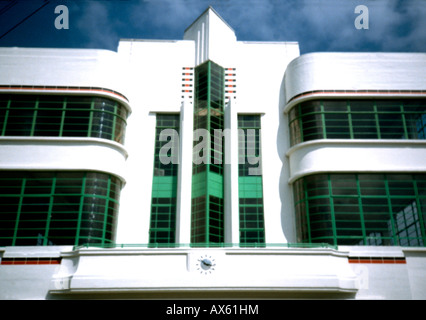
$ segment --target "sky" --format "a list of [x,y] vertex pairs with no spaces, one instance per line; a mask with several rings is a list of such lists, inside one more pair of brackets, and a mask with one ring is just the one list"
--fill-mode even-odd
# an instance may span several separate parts
[[[0,0],[0,47],[90,48],[116,50],[120,39],[163,39],[178,40],[183,39],[184,30],[211,5],[232,28],[240,41],[295,41],[299,43],[301,53],[316,52],[344,51],[351,52],[426,52],[426,0],[10,0]],[[64,5],[68,10],[68,29],[59,29],[55,28],[55,20],[60,20],[63,25],[63,11],[54,12],[59,5]],[[358,29],[355,25],[355,20],[360,17],[365,28],[368,17],[368,29]],[[368,10],[355,12],[355,8],[363,4]]]

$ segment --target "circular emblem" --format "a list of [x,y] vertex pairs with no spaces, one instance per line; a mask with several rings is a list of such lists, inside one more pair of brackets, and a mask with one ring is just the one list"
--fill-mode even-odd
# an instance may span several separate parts
[[206,274],[204,275],[210,274],[215,270],[216,262],[215,264],[215,259],[211,257],[213,256],[204,255],[206,256],[201,256],[198,260],[197,267],[197,271],[198,271],[202,274]]

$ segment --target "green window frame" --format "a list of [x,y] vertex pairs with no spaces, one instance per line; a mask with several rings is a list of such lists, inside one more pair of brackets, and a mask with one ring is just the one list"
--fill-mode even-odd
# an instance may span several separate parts
[[319,139],[426,139],[426,99],[409,99],[401,100],[389,99],[385,100],[371,99],[356,99],[350,100],[334,99],[332,100],[309,100],[296,105],[289,111],[289,125],[291,146],[307,141]]
[[[207,161],[200,163],[193,162],[192,183],[191,228],[191,245],[196,246],[208,246],[222,244],[224,243],[224,154],[223,143],[224,139],[222,135],[220,139],[210,138],[206,146]],[[204,129],[213,138],[217,132],[222,133],[224,128],[224,68],[211,61],[207,61],[194,69],[195,98],[194,96],[194,132],[198,129]],[[199,142],[194,141],[194,146]]]
[[[240,246],[261,246],[265,244],[264,206],[263,201],[263,181],[261,165],[261,146],[260,142],[261,126],[261,119],[260,115],[243,115],[238,115],[239,151],[239,176],[238,180],[239,194],[239,218]],[[256,157],[256,161],[252,161],[251,157]]]
[[104,173],[92,172],[67,172],[39,171],[35,172],[9,171],[0,171],[0,246],[26,246],[103,244],[114,243],[116,220],[118,213],[119,199],[122,183],[118,178]]
[[128,113],[127,109],[121,104],[114,100],[101,97],[87,96],[63,95],[0,94],[0,136],[21,136],[70,137],[91,137],[107,139],[123,144]]
[[[179,144],[180,118],[180,114],[156,114],[156,129],[154,159],[154,167],[152,188],[151,209],[149,237],[149,242],[150,246],[163,246],[169,244],[174,244],[176,240],[176,209],[178,172],[179,168],[178,164]],[[164,155],[168,161],[163,161],[161,152],[163,148],[167,148],[167,154]],[[166,141],[162,136],[165,133]]]
[[294,182],[294,191],[296,212],[298,241],[305,243],[328,243],[334,245],[376,245],[399,246],[425,246],[426,242],[425,226],[426,218],[426,174],[410,174],[394,173],[390,174],[368,173],[354,174],[317,174],[304,177]]

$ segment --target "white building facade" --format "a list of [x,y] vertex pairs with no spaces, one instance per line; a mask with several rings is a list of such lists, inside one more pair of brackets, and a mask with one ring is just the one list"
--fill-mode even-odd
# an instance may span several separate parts
[[298,42],[238,42],[233,29],[210,7],[184,31],[183,41],[121,40],[117,52],[94,50],[0,48],[0,299],[143,298],[333,298],[356,299],[426,299],[426,141],[426,54],[318,53],[300,55]]

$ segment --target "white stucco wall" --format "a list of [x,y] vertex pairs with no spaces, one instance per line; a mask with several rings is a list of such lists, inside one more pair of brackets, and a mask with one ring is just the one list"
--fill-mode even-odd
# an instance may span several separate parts
[[302,55],[291,62],[286,71],[286,83],[285,87],[286,95],[286,102],[297,95],[305,92],[321,90],[425,90],[426,82],[426,75],[424,71],[426,68],[426,53],[310,53]]

